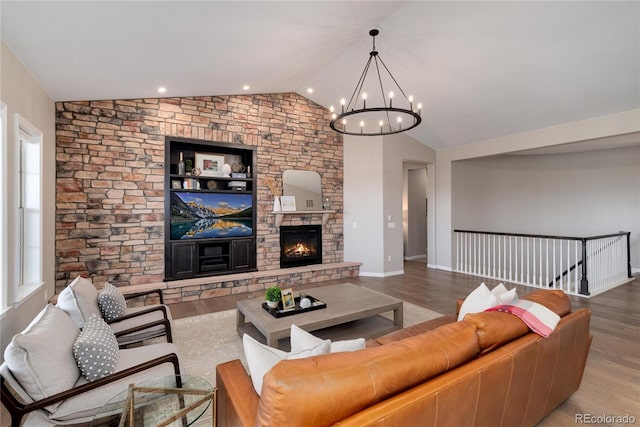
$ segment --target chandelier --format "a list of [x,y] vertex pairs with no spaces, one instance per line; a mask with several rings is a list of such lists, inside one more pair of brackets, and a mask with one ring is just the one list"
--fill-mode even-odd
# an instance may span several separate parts
[[[329,125],[333,130],[340,133],[350,135],[375,136],[395,134],[409,130],[421,124],[421,114],[422,104],[417,103],[417,111],[414,110],[413,97],[405,94],[376,50],[375,43],[375,37],[379,34],[379,30],[373,29],[368,32],[373,39],[373,48],[364,69],[348,103],[344,98],[340,100],[341,108],[339,113],[331,106],[332,119]],[[377,77],[377,82],[373,78],[374,86],[379,86],[379,95],[376,89],[369,94],[363,90],[372,63],[374,64]],[[394,89],[401,97],[394,98]],[[357,102],[362,101],[362,108],[358,108]],[[385,92],[385,84],[390,88],[389,92]],[[380,72],[386,70],[386,74]],[[369,99],[369,107],[366,106]]]

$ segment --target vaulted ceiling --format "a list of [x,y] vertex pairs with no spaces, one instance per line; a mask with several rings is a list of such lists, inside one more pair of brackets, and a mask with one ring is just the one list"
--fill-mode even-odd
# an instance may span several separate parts
[[[350,96],[372,48],[368,30],[379,28],[376,48],[404,90],[423,103],[423,123],[410,133],[414,138],[436,149],[640,108],[640,1],[471,2],[437,1],[96,1],[1,1],[1,36],[55,101],[289,92],[296,92],[324,106],[337,105],[340,98]],[[157,92],[159,85],[168,88],[163,96]]]

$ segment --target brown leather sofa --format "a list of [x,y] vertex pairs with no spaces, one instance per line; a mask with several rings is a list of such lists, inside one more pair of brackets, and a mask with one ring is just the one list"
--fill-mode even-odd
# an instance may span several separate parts
[[447,316],[400,330],[368,342],[366,349],[348,353],[335,353],[303,359],[281,361],[265,375],[261,396],[255,393],[250,379],[239,359],[216,366],[218,392],[216,417],[218,426],[397,426],[533,426],[565,401],[580,385],[591,341],[589,329],[590,311],[586,309],[571,311],[569,298],[560,291],[542,290],[523,297],[543,304],[562,317],[559,324],[547,339],[530,331],[520,319],[508,313],[490,312],[467,315],[463,321],[456,322],[454,316]]

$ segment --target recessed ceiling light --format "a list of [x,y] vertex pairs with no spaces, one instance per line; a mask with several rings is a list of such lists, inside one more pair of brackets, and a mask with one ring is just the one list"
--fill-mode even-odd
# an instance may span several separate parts
[[313,93],[314,89],[313,91],[313,88],[308,88],[307,91],[309,94]]
[[165,93],[167,91],[166,87],[160,87],[156,90],[160,93]]
[[250,89],[250,86],[249,85],[245,85],[241,88],[246,91]]

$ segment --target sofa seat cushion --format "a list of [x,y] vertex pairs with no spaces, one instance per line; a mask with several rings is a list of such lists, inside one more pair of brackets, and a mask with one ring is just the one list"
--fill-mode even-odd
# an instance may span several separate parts
[[[115,396],[128,388],[129,384],[136,384],[166,376],[174,375],[173,365],[166,363],[106,385],[71,398],[65,400],[49,418],[54,422],[62,422],[72,420],[79,422],[90,421],[99,409]],[[171,343],[161,343],[133,348],[120,350],[116,372],[141,364],[158,357],[177,352],[177,347]],[[82,375],[73,387],[81,386],[89,381]]]
[[333,353],[299,360],[283,360],[265,374],[256,423],[261,426],[282,425],[304,425],[309,427],[330,425],[357,412],[462,364],[476,357],[479,351],[475,325],[464,322],[448,324],[429,332],[380,346],[352,352]]
[[[35,317],[25,330],[15,335],[5,350],[4,355],[5,361],[11,373],[33,400],[40,400],[71,388],[81,375],[73,355],[73,344],[80,331],[71,318],[61,309],[49,304]],[[55,410],[57,404],[46,407],[50,410]]]

